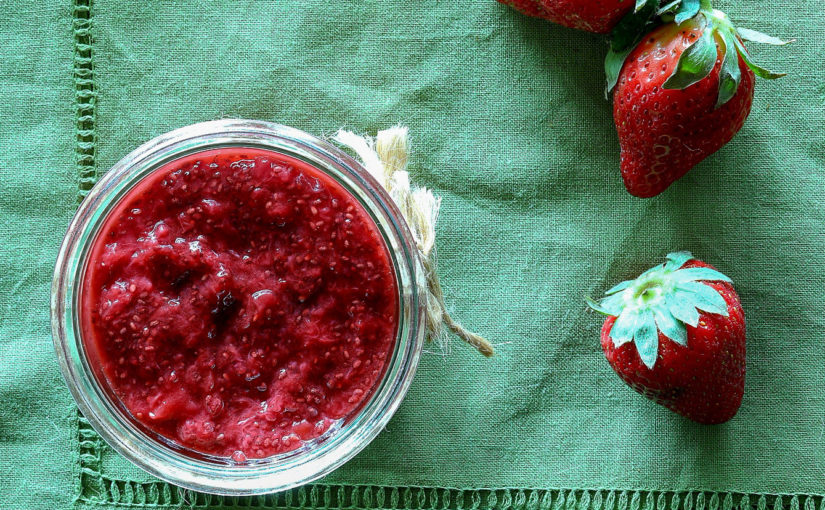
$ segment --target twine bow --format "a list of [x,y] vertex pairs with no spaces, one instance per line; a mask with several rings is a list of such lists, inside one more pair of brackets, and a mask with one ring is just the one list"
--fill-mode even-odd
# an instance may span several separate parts
[[488,357],[495,353],[491,343],[484,338],[466,329],[454,320],[447,311],[442,288],[435,269],[435,227],[441,200],[425,187],[413,187],[406,169],[408,158],[408,129],[402,125],[380,131],[375,139],[359,136],[349,131],[341,130],[334,136],[333,140],[353,150],[373,177],[385,188],[400,210],[409,227],[416,244],[426,276],[427,286],[427,303],[426,316],[428,336],[431,341],[436,340],[445,350],[448,337],[444,327]]

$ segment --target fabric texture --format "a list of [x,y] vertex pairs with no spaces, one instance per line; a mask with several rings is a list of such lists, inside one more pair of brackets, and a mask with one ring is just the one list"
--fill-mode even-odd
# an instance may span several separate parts
[[[791,73],[776,83],[759,82],[752,116],[734,140],[659,197],[643,201],[628,195],[622,185],[610,103],[604,100],[602,62],[606,48],[602,38],[525,17],[492,0],[233,1],[27,0],[7,3],[0,24],[0,115],[0,508],[244,507],[708,510],[755,507],[825,509],[825,302],[822,298],[825,239],[825,83],[821,69],[825,24],[819,0],[716,3],[744,26],[798,41],[785,49],[750,47],[766,66]],[[359,456],[318,484],[276,496],[238,499],[203,496],[158,482],[112,452],[80,417],[57,368],[49,327],[49,292],[56,253],[79,196],[111,165],[142,142],[179,126],[228,116],[276,121],[322,136],[344,129],[372,133],[400,122],[410,126],[412,178],[443,196],[437,239],[440,274],[453,317],[496,343],[498,354],[489,360],[455,341],[448,353],[426,353],[407,399],[385,431]],[[642,398],[623,385],[604,360],[597,338],[602,319],[587,310],[582,297],[600,295],[611,283],[633,277],[672,250],[690,250],[735,280],[748,320],[748,374],[744,403],[735,420],[712,428],[691,423]]]

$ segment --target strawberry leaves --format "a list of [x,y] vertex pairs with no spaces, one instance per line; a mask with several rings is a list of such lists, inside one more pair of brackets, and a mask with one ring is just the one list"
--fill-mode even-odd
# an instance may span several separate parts
[[755,64],[741,40],[746,40],[774,45],[783,45],[789,43],[782,40],[754,30],[746,29],[736,29],[725,14],[708,6],[703,8],[698,0],[683,0],[676,14],[674,21],[679,24],[695,16],[702,16],[706,21],[702,36],[685,50],[681,56],[673,73],[662,87],[669,89],[684,89],[709,76],[716,64],[717,57],[721,59],[718,94],[716,108],[720,108],[734,97],[741,82],[741,71],[739,67],[739,56],[757,76],[767,79],[776,79],[786,74],[772,72]]
[[617,317],[610,331],[610,337],[616,347],[633,342],[642,361],[650,370],[655,366],[659,342],[659,332],[679,345],[687,346],[687,326],[698,327],[701,312],[728,316],[727,302],[717,290],[702,282],[717,281],[732,283],[729,278],[716,270],[706,267],[682,267],[694,257],[688,252],[678,252],[667,255],[667,262],[647,270],[634,280],[625,281],[611,288],[599,303],[587,298],[588,305],[595,310],[606,315]]
[[691,295],[685,298],[686,301],[690,301],[690,304],[699,310],[720,315],[727,316],[727,305],[723,297],[714,289],[702,283],[694,281],[677,284],[676,290],[676,294],[683,293]]
[[624,63],[628,55],[645,35],[664,22],[662,15],[673,15],[682,20],[690,19],[698,13],[700,8],[701,0],[674,0],[667,2],[663,0],[637,0],[635,10],[624,17],[611,32],[609,36],[610,41],[609,50],[605,60],[605,69],[607,81],[606,93],[610,93],[615,86]]
[[724,47],[724,54],[719,77],[719,91],[716,106],[718,109],[734,97],[741,81],[741,71],[739,67],[738,53],[735,47],[735,37],[729,33],[723,33],[721,36]]
[[666,307],[668,312],[676,319],[687,325],[695,327],[698,325],[699,319],[699,313],[695,306],[686,305],[682,300],[670,299],[666,301]]
[[737,29],[723,12],[713,9],[708,0],[637,0],[635,11],[626,15],[610,34],[610,47],[605,60],[605,70],[607,81],[606,93],[610,93],[616,85],[625,60],[644,35],[663,23],[671,21],[678,25],[700,16],[704,25],[702,36],[682,52],[673,72],[663,86],[667,89],[684,89],[708,77],[716,66],[717,58],[721,60],[716,108],[720,108],[735,96],[741,82],[742,73],[739,67],[739,56],[758,77],[772,80],[786,75],[765,69],[754,62],[744,45],[743,40],[779,46],[791,43],[755,30],[743,28]]
[[701,6],[699,0],[682,0],[681,5],[675,10],[674,15],[675,13],[674,21],[677,25],[696,16],[699,11]]
[[637,321],[637,327],[634,333],[633,340],[640,357],[645,365],[651,368],[655,365],[658,352],[658,330],[654,314],[650,309],[640,311]]
[[786,73],[778,73],[770,71],[757,65],[752,59],[749,53],[740,39],[736,38],[735,41],[735,46],[738,53],[741,58],[756,75],[764,79],[774,80],[786,75]]
[[710,280],[723,281],[728,283],[732,283],[732,280],[723,274],[715,270],[704,267],[698,267],[694,268],[689,268],[676,271],[671,275],[672,280],[678,283],[682,283],[694,281]]
[[622,68],[627,57],[645,34],[651,30],[656,22],[660,0],[637,0],[635,11],[628,14],[623,18],[610,33],[610,46],[605,61],[605,70],[607,81],[606,93],[610,92],[615,86]]
[[684,89],[707,77],[712,71],[715,65],[717,57],[717,49],[712,30],[705,29],[701,36],[682,53],[672,74],[664,84],[662,88],[671,89]]
[[667,337],[676,343],[683,346],[687,346],[687,330],[685,324],[677,319],[672,313],[667,313],[663,310],[659,308],[654,308],[653,311],[658,329]]
[[667,261],[665,268],[670,271],[675,271],[682,267],[688,261],[692,258],[692,253],[685,251],[679,252],[671,253],[666,256]]
[[737,32],[741,39],[747,41],[778,46],[783,46],[795,41],[794,40],[784,41],[778,38],[754,30],[743,28],[737,28]]
[[611,337],[616,347],[623,345],[632,341],[639,322],[639,313],[635,310],[631,310],[626,313],[620,314],[615,322],[611,331]]

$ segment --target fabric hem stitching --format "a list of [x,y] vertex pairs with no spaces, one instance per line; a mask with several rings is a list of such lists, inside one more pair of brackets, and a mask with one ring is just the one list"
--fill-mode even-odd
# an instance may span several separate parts
[[113,479],[102,474],[102,441],[86,419],[79,415],[77,420],[81,467],[79,503],[90,505],[113,505],[138,508],[204,508],[215,509],[242,508],[272,508],[280,510],[312,509],[319,510],[549,510],[825,510],[825,497],[821,494],[796,494],[752,493],[699,490],[660,491],[607,488],[467,488],[333,484],[316,483],[280,493],[262,496],[230,497],[205,494],[177,487],[162,481],[139,482]]
[[92,0],[73,0],[74,61],[73,76],[75,84],[76,130],[76,163],[78,175],[78,203],[82,200],[97,180],[96,169],[96,137],[95,130],[97,94],[94,79],[92,23]]

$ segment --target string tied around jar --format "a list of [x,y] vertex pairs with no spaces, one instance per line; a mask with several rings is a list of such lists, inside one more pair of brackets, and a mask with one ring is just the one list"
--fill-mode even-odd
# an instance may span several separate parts
[[468,330],[456,321],[447,311],[442,287],[436,272],[435,227],[442,199],[425,187],[412,186],[407,168],[409,150],[408,127],[397,126],[378,132],[376,137],[361,136],[346,130],[339,130],[332,140],[355,151],[366,169],[385,189],[398,207],[408,225],[416,244],[425,273],[427,284],[427,295],[426,320],[429,340],[438,342],[445,351],[448,338],[447,331],[451,332],[489,358],[494,354],[493,345],[483,337]]

